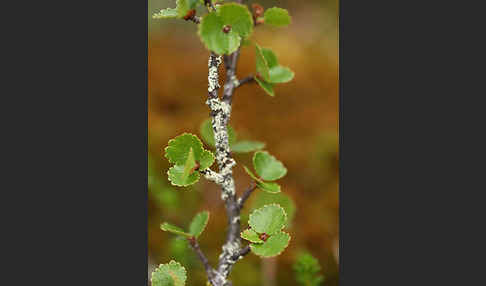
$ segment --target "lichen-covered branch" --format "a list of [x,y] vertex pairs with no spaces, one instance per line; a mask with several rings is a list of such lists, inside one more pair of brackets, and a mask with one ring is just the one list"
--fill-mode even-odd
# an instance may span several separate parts
[[239,85],[235,75],[236,71],[236,63],[239,57],[239,48],[236,52],[228,56],[224,56],[224,61],[226,69],[226,79],[222,99],[218,98],[218,89],[220,89],[218,68],[223,61],[223,57],[211,53],[208,63],[208,97],[206,103],[210,109],[211,120],[214,133],[216,162],[218,163],[219,173],[208,169],[201,172],[205,178],[214,182],[221,186],[221,197],[225,204],[228,220],[228,230],[225,244],[223,246],[216,270],[208,272],[208,279],[213,286],[226,286],[233,285],[227,279],[231,270],[233,265],[240,259],[249,252],[249,247],[241,248],[240,229],[240,216],[241,202],[237,202],[232,169],[236,164],[235,160],[231,157],[231,153],[227,126],[231,115],[231,100],[234,90]]
[[224,180],[223,176],[220,174],[210,169],[205,169],[207,170],[200,171],[200,172],[207,180],[215,182],[217,184],[222,184]]

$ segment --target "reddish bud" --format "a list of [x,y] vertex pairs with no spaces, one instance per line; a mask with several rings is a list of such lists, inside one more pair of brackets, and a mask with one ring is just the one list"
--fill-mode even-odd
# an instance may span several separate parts
[[199,162],[196,162],[196,165],[191,169],[190,174],[191,174],[195,171],[199,169],[200,165]]
[[193,18],[196,14],[196,10],[194,9],[190,10],[189,10],[187,14],[185,14],[187,15],[182,18],[185,20],[189,20]]
[[253,2],[252,6],[254,18],[257,18],[263,15],[264,11],[264,9],[260,4],[254,3]]
[[259,235],[259,238],[264,241],[266,241],[269,237],[270,236],[265,233],[263,233]]
[[231,30],[231,26],[229,25],[227,25],[223,27],[223,32],[225,33],[229,33]]

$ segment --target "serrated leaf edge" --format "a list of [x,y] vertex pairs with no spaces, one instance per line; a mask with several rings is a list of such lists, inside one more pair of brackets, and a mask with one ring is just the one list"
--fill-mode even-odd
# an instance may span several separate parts
[[170,170],[171,170],[177,166],[178,165],[173,165],[175,166],[170,167],[167,172],[168,180],[170,181],[171,185],[181,187],[186,187],[194,184],[198,182],[200,178],[200,174],[198,171],[197,175],[198,173],[198,178],[194,183],[190,184],[178,184],[174,182],[170,179],[170,173],[169,175]]
[[[209,150],[203,148],[203,153],[209,153],[211,156],[212,160],[211,164],[207,165],[209,166],[203,169],[199,168],[201,169],[199,169],[200,171],[208,169],[213,165],[215,161],[215,157],[213,153],[214,152],[212,152]],[[200,163],[200,161],[197,162]]]
[[[179,282],[182,283],[184,286],[187,279],[187,272],[185,268],[185,267],[178,262],[174,260],[171,260],[170,262],[163,264],[159,264],[159,266],[152,272],[151,279],[151,283],[154,277],[154,273],[158,270],[163,271],[160,267],[166,265],[170,266],[172,265],[176,265],[181,268],[183,269],[184,277],[183,281]],[[176,283],[176,281],[173,282]]]
[[278,253],[274,255],[270,256],[264,256],[256,254],[253,250],[252,246],[256,244],[250,244],[250,248],[252,251],[252,253],[262,258],[269,258],[277,256],[281,254],[289,245],[291,241],[292,237],[290,234],[290,233],[283,231],[279,231],[288,235],[289,239],[286,246]]
[[[285,221],[286,223],[288,219],[287,214],[284,208],[279,205],[280,204],[275,203],[271,203],[271,204],[264,205],[264,206],[257,209],[252,212],[249,216],[248,223],[250,223],[251,219],[251,217],[257,213],[258,212],[263,212],[263,209],[267,208],[273,205],[277,206],[278,207],[283,211],[285,219]],[[285,222],[280,229],[279,231],[282,231],[283,228],[285,228],[286,224]],[[258,233],[255,229],[254,231]],[[254,228],[251,225],[252,229]]]
[[[250,240],[244,237],[243,238],[243,234],[245,231],[249,231],[249,229],[246,229],[241,232],[240,233],[240,237],[245,240],[250,242],[251,243],[260,244],[264,243],[264,241],[260,239],[260,240],[255,242],[255,241]],[[256,231],[255,232],[256,234]]]
[[201,148],[204,150],[207,150],[202,146],[204,146],[202,141],[196,135],[189,133],[185,132],[169,140],[167,145],[164,149],[164,156],[170,163],[175,164],[176,164],[175,162],[171,161],[171,160],[167,155],[167,150],[170,146],[171,142],[175,141],[178,138],[183,136],[188,135],[195,137],[201,144]]

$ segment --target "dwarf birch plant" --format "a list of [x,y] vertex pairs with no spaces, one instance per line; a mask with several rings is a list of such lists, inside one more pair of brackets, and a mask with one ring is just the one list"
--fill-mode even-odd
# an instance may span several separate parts
[[[228,278],[234,264],[250,252],[263,258],[272,257],[282,254],[292,238],[284,229],[288,224],[287,213],[283,207],[275,203],[266,204],[250,213],[247,229],[242,230],[240,223],[240,212],[249,196],[256,189],[272,194],[281,193],[281,187],[276,181],[285,176],[287,171],[283,163],[266,151],[261,150],[266,146],[262,141],[238,140],[232,127],[228,125],[231,116],[232,98],[236,89],[244,84],[257,83],[269,96],[275,96],[274,85],[291,81],[295,75],[289,68],[281,65],[276,55],[270,48],[262,47],[251,41],[252,31],[260,25],[283,27],[291,24],[291,18],[287,10],[275,7],[266,9],[258,4],[252,4],[250,8],[242,1],[176,0],[176,7],[163,9],[153,14],[153,19],[175,18],[193,22],[198,25],[198,34],[201,41],[210,53],[208,61],[208,88],[206,102],[210,110],[210,118],[201,124],[200,135],[212,151],[205,148],[203,142],[194,134],[184,133],[170,140],[164,151],[165,158],[172,164],[167,173],[172,186],[186,187],[194,184],[202,178],[213,182],[221,187],[221,198],[225,205],[228,222],[227,236],[216,266],[210,265],[197,240],[204,230],[210,217],[209,212],[197,213],[187,228],[178,227],[164,221],[160,228],[175,235],[185,237],[204,265],[209,283],[214,286],[228,286],[233,284]],[[152,274],[152,286],[185,286],[186,270],[181,264],[172,260],[166,264],[161,264]],[[232,171],[237,163],[232,157],[232,152],[243,153],[253,153],[253,168],[243,166],[245,171],[252,179],[254,183],[238,198]],[[256,57],[255,74],[239,79],[235,77],[241,46],[254,46]],[[226,77],[221,96],[217,95],[220,88],[218,68],[223,63],[225,68]],[[200,6],[206,7],[204,15],[197,15],[196,9]],[[218,168],[212,168],[215,161]]]

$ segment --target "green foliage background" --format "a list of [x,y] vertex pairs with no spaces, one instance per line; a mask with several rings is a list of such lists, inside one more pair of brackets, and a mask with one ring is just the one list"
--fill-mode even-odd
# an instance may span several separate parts
[[[337,242],[339,238],[338,153],[338,2],[334,0],[299,0],[247,1],[261,4],[266,8],[277,6],[287,9],[292,17],[292,24],[285,29],[259,25],[252,36],[262,47],[268,47],[275,51],[280,63],[291,68],[296,74],[292,82],[275,86],[275,97],[271,97],[255,84],[242,86],[235,93],[231,123],[240,138],[265,142],[265,149],[284,163],[288,170],[287,176],[278,181],[284,193],[294,200],[296,209],[293,220],[287,230],[292,237],[289,247],[279,257],[268,260],[263,268],[261,259],[252,254],[237,263],[231,275],[235,286],[267,285],[273,276],[267,264],[276,265],[275,286],[297,285],[292,266],[300,250],[305,249],[318,259],[326,279],[322,285],[338,285]],[[219,190],[216,185],[203,179],[188,189],[169,186],[166,173],[170,165],[162,153],[169,139],[186,132],[200,135],[199,126],[210,114],[204,102],[207,95],[207,66],[208,54],[197,35],[197,26],[193,23],[174,19],[154,20],[150,16],[160,8],[175,7],[175,1],[149,0],[149,41],[148,45],[149,59],[149,185],[148,220],[149,274],[158,263],[166,263],[172,259],[179,261],[187,270],[187,285],[205,285],[205,275],[203,267],[189,248],[186,241],[160,230],[160,224],[165,220],[181,226],[187,226],[198,211],[208,210],[211,214],[206,230],[199,239],[201,247],[212,264],[215,264],[225,237],[226,217]],[[252,166],[251,154],[233,154],[238,164],[234,169],[237,191],[240,195],[248,186],[250,179],[243,169],[243,165]],[[238,67],[238,77],[242,78],[255,71],[255,51],[253,47],[243,47]],[[242,215],[242,227],[246,227],[245,223],[253,204],[259,204],[272,194],[259,199],[257,190],[250,199]]]

